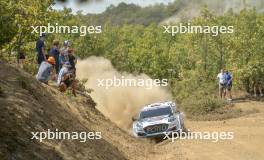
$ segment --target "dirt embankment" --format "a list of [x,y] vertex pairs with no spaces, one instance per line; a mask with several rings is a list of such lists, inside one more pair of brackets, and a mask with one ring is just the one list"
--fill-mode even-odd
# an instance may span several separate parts
[[[108,160],[118,159],[122,160],[126,158],[117,148],[106,140],[104,136],[99,140],[89,140],[83,143],[78,140],[44,140],[42,143],[35,139],[31,139],[32,135],[31,132],[53,130],[58,129],[59,131],[74,132],[72,131],[80,132],[84,131],[86,132],[95,131],[88,124],[93,122],[82,123],[74,112],[77,108],[72,107],[67,97],[59,93],[54,89],[40,84],[31,76],[0,61],[0,85],[1,89],[0,96],[0,122],[1,126],[0,131],[0,160],[7,160],[11,159],[18,160],[29,160],[48,159],[57,160],[61,159],[70,160],[93,159],[91,160],[110,159]],[[96,104],[90,99],[86,99],[85,106],[87,112]],[[94,109],[93,112],[97,112]]]

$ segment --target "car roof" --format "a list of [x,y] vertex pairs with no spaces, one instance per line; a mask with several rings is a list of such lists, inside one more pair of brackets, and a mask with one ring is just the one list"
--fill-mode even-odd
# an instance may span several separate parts
[[145,106],[141,109],[141,112],[145,111],[154,110],[160,108],[165,108],[170,107],[172,110],[172,107],[175,107],[175,103],[170,101],[166,102],[156,103],[149,104]]

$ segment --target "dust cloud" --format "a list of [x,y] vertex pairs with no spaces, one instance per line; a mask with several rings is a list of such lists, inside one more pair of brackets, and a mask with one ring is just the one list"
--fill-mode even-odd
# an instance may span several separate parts
[[89,79],[85,84],[85,88],[91,88],[95,91],[91,93],[92,97],[97,104],[97,109],[101,111],[103,114],[120,127],[126,130],[131,129],[132,117],[137,116],[140,109],[145,105],[151,103],[163,101],[171,100],[171,94],[166,88],[158,86],[153,86],[150,90],[143,87],[134,86],[120,87],[111,87],[107,89],[99,85],[98,84],[98,79],[113,79],[113,77],[123,77],[131,79],[149,79],[148,75],[142,74],[138,75],[134,75],[126,73],[121,73],[116,70],[112,65],[110,61],[102,57],[98,57],[92,56],[87,59],[83,60],[79,60],[76,66],[77,68],[77,78],[81,80],[82,79]]

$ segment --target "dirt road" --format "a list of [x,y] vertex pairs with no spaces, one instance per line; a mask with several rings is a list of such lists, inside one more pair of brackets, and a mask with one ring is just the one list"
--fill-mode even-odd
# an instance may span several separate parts
[[[241,160],[264,160],[264,149],[262,148],[264,144],[264,102],[249,101],[237,103],[233,106],[239,108],[245,111],[248,110],[256,109],[260,112],[241,117],[222,121],[190,121],[186,120],[186,127],[192,131],[199,131],[203,132],[207,131],[212,132],[234,132],[234,139],[230,140],[220,140],[217,142],[213,142],[210,140],[176,140],[174,143],[168,140],[158,143],[144,139],[137,139],[113,125],[109,120],[105,120],[104,116],[94,115],[90,111],[89,117],[98,121],[89,125],[96,130],[100,130],[107,141],[115,146],[128,158],[126,159],[139,160],[205,160],[235,160],[233,159]],[[79,111],[79,113],[83,111]]]
[[164,152],[164,155],[152,155],[156,158],[162,160],[175,160],[178,158],[173,156],[174,150],[176,146],[181,150],[181,156],[177,159],[202,160],[256,160],[264,160],[264,148],[263,150],[264,142],[264,102],[249,101],[245,102],[235,104],[235,107],[241,108],[242,110],[246,110],[250,108],[255,108],[259,110],[259,113],[253,114],[246,116],[238,118],[222,121],[199,122],[189,121],[186,122],[187,127],[193,131],[208,131],[212,132],[217,131],[219,132],[224,131],[234,132],[234,140],[227,140],[223,141],[213,142],[206,140],[178,140],[172,143],[167,140],[155,146],[161,149],[160,153]]

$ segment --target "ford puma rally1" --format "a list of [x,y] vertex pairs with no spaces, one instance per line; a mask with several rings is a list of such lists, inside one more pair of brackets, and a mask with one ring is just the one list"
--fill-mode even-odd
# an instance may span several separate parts
[[168,134],[182,130],[184,130],[183,114],[177,110],[176,105],[174,102],[168,101],[170,102],[156,103],[150,104],[142,108],[139,114],[139,118],[137,119],[133,119],[133,134],[137,137],[154,137],[163,136],[166,134]]

